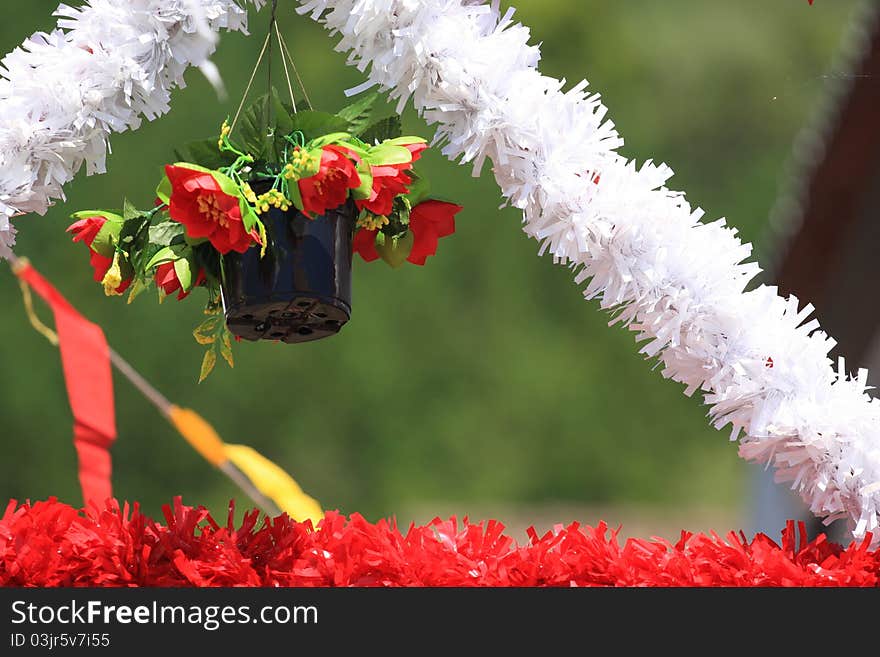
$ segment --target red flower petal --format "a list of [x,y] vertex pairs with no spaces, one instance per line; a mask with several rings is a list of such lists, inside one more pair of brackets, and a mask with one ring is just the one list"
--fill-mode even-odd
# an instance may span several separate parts
[[395,197],[399,194],[386,187],[377,188],[374,184],[370,199],[359,200],[355,202],[359,210],[366,209],[378,216],[388,216],[393,210],[393,204]]
[[77,242],[81,241],[90,247],[99,232],[106,222],[106,218],[102,216],[92,216],[78,221],[72,224],[67,228],[67,232],[72,233],[72,241]]
[[319,171],[313,176],[298,181],[305,214],[309,216],[316,215],[323,215],[326,211],[337,208],[346,202],[350,190],[361,186],[360,177],[353,162],[347,157],[343,149],[331,145],[323,148]]
[[179,166],[167,165],[166,172],[172,187],[169,208],[169,214],[172,219],[184,225],[189,236],[193,238],[207,238],[220,253],[225,254],[233,250],[243,253],[253,244],[253,240],[243,227],[239,197],[223,192],[217,179],[210,173]]
[[200,269],[197,277],[189,291],[184,291],[178,277],[173,263],[163,263],[157,267],[155,274],[155,281],[157,286],[163,289],[164,293],[169,296],[175,292],[179,292],[177,298],[179,301],[184,299],[190,294],[192,290],[206,282],[206,278],[204,269]]
[[414,237],[414,242],[412,250],[407,260],[416,265],[424,265],[428,257],[436,254],[439,238],[449,236],[455,232],[455,215],[463,209],[461,206],[436,200],[429,200],[421,203],[411,210],[410,227]]
[[373,177],[373,185],[370,198],[357,201],[357,205],[360,210],[366,209],[379,216],[386,216],[392,212],[394,198],[400,195],[408,193],[408,188],[412,183],[412,179],[407,173],[418,159],[427,147],[426,143],[403,144],[412,153],[412,161],[403,164],[371,166],[371,173]]
[[91,251],[90,258],[90,264],[94,272],[93,277],[96,282],[101,282],[112,265],[112,258],[106,257],[101,255],[95,251]]
[[101,282],[112,263],[112,258],[103,256],[90,247],[107,220],[104,216],[96,215],[75,222],[68,227],[67,232],[72,233],[72,242],[83,242],[90,250],[90,264],[93,269],[93,277],[96,282]]
[[124,293],[130,286],[134,280],[132,278],[128,278],[121,283],[116,289],[116,293],[120,295]]
[[421,157],[422,152],[428,148],[428,144],[424,142],[419,143],[405,144],[404,146],[411,152],[413,157],[412,161],[413,163],[419,160]]
[[368,230],[364,228],[359,228],[356,233],[353,240],[353,252],[358,254],[367,262],[372,262],[380,257],[375,245],[376,233],[378,232],[374,230]]
[[166,295],[170,295],[182,288],[173,263],[168,262],[158,266],[155,273],[155,282],[157,287],[161,288]]

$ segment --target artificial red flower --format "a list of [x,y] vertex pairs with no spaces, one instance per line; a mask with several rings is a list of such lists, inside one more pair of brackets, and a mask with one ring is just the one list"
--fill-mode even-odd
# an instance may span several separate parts
[[366,209],[378,216],[387,216],[392,212],[394,199],[399,195],[408,193],[408,187],[412,182],[412,178],[406,173],[420,157],[422,152],[427,148],[427,143],[421,143],[400,144],[408,149],[412,155],[411,161],[405,164],[370,166],[373,181],[370,198],[356,201],[357,205],[360,210]]
[[303,211],[307,216],[322,215],[328,210],[334,209],[344,204],[348,198],[349,190],[358,188],[361,183],[355,164],[349,158],[346,150],[330,144],[322,149],[319,171],[313,176],[299,180],[298,184],[303,204]]
[[414,237],[413,247],[407,259],[411,263],[418,265],[424,265],[427,257],[436,254],[439,239],[455,233],[455,223],[454,216],[464,208],[455,204],[434,200],[428,200],[417,205],[411,211],[409,228]]
[[377,230],[370,230],[366,228],[359,228],[355,234],[353,241],[353,252],[358,254],[367,262],[372,262],[380,257],[375,245]]
[[[90,250],[90,263],[94,272],[94,281],[102,282],[113,264],[113,257],[105,256],[95,250],[92,246],[97,236],[107,221],[106,217],[99,215],[94,215],[79,220],[69,226],[67,232],[72,233],[72,242],[83,242]],[[123,294],[133,281],[129,278],[120,282],[115,290],[116,294]]]
[[178,292],[177,300],[182,300],[188,296],[193,289],[203,284],[206,279],[204,269],[200,269],[199,274],[189,290],[184,290],[176,272],[173,261],[158,266],[155,273],[155,281],[157,286],[163,290],[166,296],[170,296],[176,292]]
[[166,172],[172,188],[169,204],[169,213],[172,219],[183,224],[190,238],[206,238],[222,255],[234,251],[243,253],[255,242],[259,242],[259,235],[254,231],[248,232],[243,224],[239,196],[233,193],[231,180],[220,180],[217,173],[187,166],[167,165]]

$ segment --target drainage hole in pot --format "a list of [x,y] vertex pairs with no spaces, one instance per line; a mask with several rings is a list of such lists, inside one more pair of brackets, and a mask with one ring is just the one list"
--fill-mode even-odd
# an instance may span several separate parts
[[296,330],[299,335],[306,336],[311,335],[313,332],[312,328],[306,327],[302,327]]
[[278,332],[276,331],[271,334],[272,339],[273,338],[281,338],[285,337],[286,334],[282,332]]
[[297,303],[297,306],[303,308],[309,307],[312,303],[308,301],[301,301]]
[[267,330],[268,326],[265,322],[261,322],[255,326],[255,331],[259,332],[263,332]]
[[324,322],[325,325],[329,327],[335,327],[339,325],[339,321],[330,319]]
[[315,316],[322,319],[327,318],[327,314],[323,312],[319,312],[315,314]]

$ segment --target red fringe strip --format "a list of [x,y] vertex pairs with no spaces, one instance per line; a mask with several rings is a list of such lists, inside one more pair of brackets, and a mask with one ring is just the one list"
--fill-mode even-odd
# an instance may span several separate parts
[[880,551],[869,551],[870,538],[845,548],[829,542],[824,535],[807,544],[803,525],[797,537],[793,520],[783,532],[781,546],[763,534],[748,542],[743,534],[730,533],[725,537],[684,532],[676,544],[657,539],[629,539],[623,546],[603,521],[595,529],[575,523],[540,536],[530,529],[528,544],[521,546],[503,533],[504,526],[494,519],[481,523],[438,519],[423,527],[411,526],[405,535],[386,519],[372,524],[356,513],[349,518],[331,511],[315,530],[310,523],[297,523],[284,516],[261,520],[258,511],[247,512],[240,527],[233,526],[231,507],[226,526],[219,526],[204,508],[185,507],[179,498],[164,508],[166,526],[155,522],[134,508],[109,501],[104,510],[81,511],[53,500],[20,506],[12,500],[0,520],[0,585],[43,587],[68,586],[607,586],[877,586],[880,573]]

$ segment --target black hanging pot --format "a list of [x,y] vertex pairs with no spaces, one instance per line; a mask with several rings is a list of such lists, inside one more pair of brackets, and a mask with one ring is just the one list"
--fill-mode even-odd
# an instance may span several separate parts
[[[347,203],[311,220],[292,206],[286,212],[274,207],[260,216],[267,231],[268,247],[265,256],[260,258],[260,247],[252,247],[243,254],[231,252],[223,257],[222,293],[227,326],[234,335],[253,341],[262,339],[292,343],[311,341],[335,335],[349,321],[351,313],[352,259],[352,239],[358,212],[354,202],[349,199]],[[269,190],[269,184],[251,184],[257,195]]]

